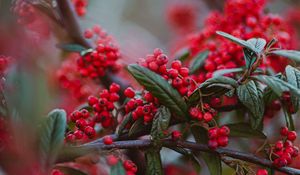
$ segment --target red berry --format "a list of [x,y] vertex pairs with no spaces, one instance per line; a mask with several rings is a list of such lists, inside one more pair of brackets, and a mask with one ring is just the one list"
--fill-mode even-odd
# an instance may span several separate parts
[[192,107],[194,108],[190,108],[189,113],[191,116],[191,117],[196,119],[198,117],[199,113],[201,113],[200,109],[196,107]]
[[120,85],[119,85],[115,83],[113,83],[112,85],[111,83],[109,90],[111,93],[115,93],[119,91],[120,89]]
[[74,133],[74,134],[77,140],[78,139],[82,139],[84,135],[83,136],[84,133],[80,130],[76,130]]
[[74,142],[74,141],[76,138],[74,134],[68,134],[66,138],[67,141],[70,142]]
[[107,145],[111,145],[113,142],[113,140],[111,136],[105,136],[103,139],[103,143]]
[[189,74],[189,69],[185,67],[181,67],[183,68],[180,68],[179,73],[182,77],[187,77]]
[[287,136],[289,131],[290,130],[286,127],[282,127],[280,131],[280,134],[283,136]]
[[160,55],[156,58],[157,64],[161,66],[162,65],[166,64],[168,61],[168,57],[166,55],[162,54]]
[[88,39],[92,38],[93,36],[93,31],[89,29],[86,29],[84,33],[84,37]]
[[179,131],[173,131],[172,134],[172,140],[177,141],[175,140],[179,140],[182,136],[181,132]]
[[220,136],[222,137],[218,137],[217,142],[218,142],[218,146],[225,147],[228,145],[228,137],[226,136]]
[[277,150],[282,150],[284,146],[284,145],[282,141],[278,141],[277,143],[276,141],[275,148]]
[[78,119],[76,122],[76,126],[80,129],[83,130],[87,125],[87,124],[86,120],[82,119]]
[[297,133],[294,131],[289,131],[287,137],[288,140],[292,141],[296,140],[297,137]]
[[116,156],[112,155],[108,155],[106,158],[107,164],[111,166],[112,166],[117,164],[119,160]]
[[88,103],[91,107],[92,106],[98,102],[98,99],[94,96],[89,96],[88,99]]
[[182,61],[176,60],[172,62],[171,66],[174,70],[175,69],[179,71],[182,65],[181,62]]
[[129,86],[126,90],[125,88],[124,95],[129,98],[132,98],[136,95],[135,94],[134,90],[130,87]]
[[218,130],[218,134],[222,136],[228,136],[230,132],[230,130],[227,126],[223,126]]
[[258,169],[256,173],[256,175],[268,175],[268,171],[265,169]]
[[169,68],[168,73],[171,78],[175,78],[178,77],[178,73],[179,75],[178,70],[174,69],[170,69]]
[[86,135],[90,138],[96,137],[95,136],[96,134],[95,129],[90,126],[86,126],[88,127],[85,127],[84,131]]
[[218,137],[218,128],[212,128],[208,131],[208,135],[209,139],[214,139]]
[[153,102],[154,99],[151,93],[150,92],[146,92],[144,95],[145,100],[148,102]]
[[109,99],[110,101],[115,102],[119,100],[120,96],[116,93],[111,93]]
[[90,115],[89,111],[85,109],[83,109],[79,112],[81,112],[83,118],[87,119]]
[[154,61],[152,62],[150,62],[148,66],[149,66],[149,69],[155,72],[157,72],[159,68],[159,65]]
[[203,117],[205,121],[206,122],[210,122],[213,118],[212,114],[210,112],[206,112]]

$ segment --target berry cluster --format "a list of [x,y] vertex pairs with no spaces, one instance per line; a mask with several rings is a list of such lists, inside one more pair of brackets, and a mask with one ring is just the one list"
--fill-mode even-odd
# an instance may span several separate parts
[[13,9],[12,9],[14,13],[18,16],[18,23],[24,25],[29,25],[35,21],[36,19],[35,10],[33,6],[29,3],[24,0],[16,0]]
[[178,3],[170,4],[167,9],[167,20],[172,27],[179,33],[185,34],[185,33],[193,31],[196,27],[197,23],[197,9],[193,3],[188,3],[184,2],[186,3]]
[[86,8],[88,4],[88,0],[72,0],[73,3],[77,14],[79,16],[84,16],[86,13]]
[[94,29],[88,29],[84,32],[84,36],[89,39],[96,38],[95,42],[97,46],[96,48],[80,57],[77,61],[77,65],[79,69],[80,74],[85,77],[89,77],[93,79],[99,78],[104,76],[106,71],[109,70],[114,71],[118,71],[120,67],[117,63],[117,61],[120,57],[120,54],[119,49],[114,43],[111,37],[104,32],[99,26],[96,26],[92,28]]
[[154,96],[153,98],[152,94],[146,91],[143,91],[141,97],[135,98],[135,91],[130,87],[126,89],[125,88],[124,95],[129,98],[131,98],[130,99],[125,106],[125,110],[126,114],[130,113],[131,112],[133,120],[135,121],[141,118],[143,119],[144,124],[147,124],[151,122],[158,108],[158,101]]
[[[112,127],[114,122],[113,117],[113,112],[116,108],[114,102],[118,101],[120,97],[117,93],[120,89],[120,85],[113,83],[109,88],[109,90],[105,89],[101,91],[98,98],[94,96],[90,96],[88,99],[88,103],[94,112],[90,112],[86,109],[76,110],[70,115],[70,122],[75,123],[76,128],[71,132],[67,134],[66,140],[70,142],[77,140],[85,140],[88,138],[92,139],[97,135],[94,128],[97,123],[101,123],[103,128],[107,128]],[[110,141],[106,142],[109,143]],[[112,138],[111,141],[112,144]]]
[[[295,43],[293,35],[294,33],[289,25],[280,17],[270,14],[265,14],[263,11],[265,4],[265,0],[246,0],[242,1],[238,0],[229,0],[225,2],[225,7],[224,12],[212,12],[206,20],[203,30],[199,33],[190,37],[189,46],[193,56],[204,50],[209,50],[210,52],[204,64],[203,68],[199,69],[199,74],[193,78],[200,83],[212,77],[213,72],[217,70],[233,68],[244,66],[245,64],[242,48],[234,43],[215,35],[217,30],[223,31],[235,36],[246,40],[255,37],[265,38],[268,42],[276,35],[278,42],[274,47],[290,49],[294,47]],[[266,62],[261,65],[261,68],[270,67],[270,66],[276,71],[283,71],[287,63],[287,60],[282,58],[271,56]]]
[[208,130],[208,139],[209,137],[208,145],[210,149],[216,149],[218,147],[226,147],[228,144],[228,138],[230,131],[230,130],[227,126],[223,126],[219,128],[212,128]]
[[76,54],[71,54],[67,59],[63,61],[60,68],[57,70],[56,75],[60,85],[63,89],[66,89],[71,96],[76,99],[80,102],[82,102],[86,101],[89,95],[98,93],[100,91],[99,87],[95,82],[88,79],[81,79],[81,75],[77,72],[76,59],[79,56]]
[[216,116],[217,112],[218,111],[216,111],[212,108],[211,107],[209,104],[205,103],[204,105],[203,103],[203,111],[201,111],[198,107],[194,107],[190,108],[189,113],[192,119],[200,121],[203,121],[207,123],[213,120],[213,117]]
[[[137,166],[130,160],[124,160],[123,162],[123,166],[126,172],[126,175],[135,175],[137,171]],[[113,166],[115,165],[120,161],[119,158],[113,155],[110,155],[106,157],[106,160],[108,165]]]
[[297,146],[293,145],[293,141],[295,141],[297,137],[297,133],[294,131],[288,131],[290,130],[286,127],[282,127],[280,131],[281,136],[285,137],[284,138],[284,139],[277,141],[274,146],[271,147],[270,153],[272,157],[273,161],[273,165],[277,167],[282,167],[288,165],[292,163],[292,158],[298,157],[299,149]]
[[66,141],[70,142],[74,142],[76,140],[81,140],[83,141],[88,139],[86,138],[90,138],[90,139],[95,137],[96,133],[95,128],[94,130],[95,123],[91,118],[89,111],[85,109],[83,109],[79,111],[78,110],[74,111],[70,116],[70,118],[71,122],[75,123],[76,128],[74,130],[76,131],[72,132],[69,132],[66,137]]
[[155,49],[153,53],[154,54],[151,54],[147,55],[145,59],[141,58],[140,61],[140,65],[146,67],[154,72],[161,75],[164,79],[168,80],[173,87],[178,90],[179,93],[183,96],[187,96],[192,92],[193,92],[196,87],[195,82],[194,84],[189,74],[189,69],[186,67],[182,66],[182,65],[181,61],[177,60],[171,62],[171,68],[167,69],[167,64],[169,59],[163,52],[161,49]]

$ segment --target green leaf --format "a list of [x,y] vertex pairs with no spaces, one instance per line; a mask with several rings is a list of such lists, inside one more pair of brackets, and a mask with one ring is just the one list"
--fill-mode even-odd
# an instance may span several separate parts
[[111,169],[110,175],[126,175],[126,172],[123,166],[121,161],[119,161],[116,165],[112,166]]
[[300,62],[300,53],[299,51],[291,50],[274,50],[276,51],[272,51],[269,53],[275,55],[285,57],[294,61],[299,62]]
[[54,162],[58,153],[61,148],[63,144],[65,131],[66,127],[66,113],[64,110],[56,109],[49,113],[45,123],[43,123],[40,138],[40,147],[41,161],[42,163],[46,168],[50,168]]
[[[199,152],[200,156],[205,162],[209,170],[211,175],[220,175],[222,174],[221,159],[219,155],[215,153]],[[191,127],[191,130],[193,135],[197,143],[205,144],[209,143],[208,142],[207,130],[205,128],[195,125]]]
[[175,59],[178,60],[182,61],[182,62],[186,60],[190,55],[190,52],[188,48],[184,48],[180,50],[175,54]]
[[253,48],[253,45],[246,41],[235,37],[227,33],[219,31],[216,32],[216,33],[221,36],[239,45],[244,47],[245,48],[250,49],[248,50],[254,51],[256,50],[254,46]]
[[193,60],[190,64],[190,74],[193,74],[197,72],[203,65],[209,53],[209,51],[205,50],[207,51],[204,51],[200,53],[196,56],[195,55],[195,59],[194,57]]
[[233,137],[237,137],[252,138],[256,138],[265,139],[266,137],[264,133],[260,131],[256,130],[255,130],[247,123],[235,123],[231,124],[226,124],[226,126],[230,128],[230,136]]
[[230,69],[222,69],[218,70],[213,73],[213,77],[214,77],[223,76],[221,75],[232,73],[242,72],[245,70],[242,68],[234,68]]
[[143,122],[143,118],[139,118],[139,119],[135,121],[129,130],[128,135],[130,136],[134,135],[134,134],[139,132],[143,130],[144,128]]
[[78,169],[72,168],[73,167],[64,166],[58,165],[60,166],[55,166],[55,169],[57,169],[64,173],[64,174],[77,175],[88,175],[88,174]]
[[[299,70],[288,65],[285,70],[286,70],[286,75],[288,83],[294,86],[299,89],[300,89],[300,72]],[[292,92],[292,97],[291,95],[293,107],[295,110],[296,113],[299,108],[299,103],[300,98],[295,95]]]
[[256,79],[261,82],[269,86],[278,97],[281,97],[282,93],[286,91],[291,91],[295,96],[300,97],[300,89],[276,77],[263,75],[259,75],[252,78]]
[[126,115],[121,123],[118,128],[117,135],[120,136],[128,123],[129,123],[133,120],[132,115],[132,113],[128,113],[130,114]]
[[160,150],[151,149],[146,151],[145,155],[147,166],[146,171],[146,175],[163,175],[163,169],[160,154]]
[[266,45],[266,40],[261,38],[252,38],[246,41],[246,42],[250,44],[250,46],[251,44],[253,48],[255,48],[255,50],[253,50],[254,52],[258,54],[263,52],[264,48]]
[[201,91],[201,95],[204,96],[213,96],[220,95],[224,94],[229,91],[232,90],[238,86],[238,85],[237,81],[231,78],[223,76],[217,76],[219,77],[214,77],[205,81],[189,96],[188,103],[191,104],[192,104],[199,101],[200,97],[199,89]]
[[161,107],[160,107],[156,114],[154,118],[154,120],[152,124],[151,132],[151,136],[153,140],[158,140],[164,138],[165,136],[164,132],[168,129],[169,124],[171,116],[171,114],[168,108],[167,108],[163,106]]
[[84,51],[88,49],[83,46],[78,44],[57,44],[57,47],[65,51],[70,52],[75,52],[82,53],[80,52]]
[[246,68],[249,69],[250,69],[255,62],[256,62],[257,58],[258,57],[256,53],[246,48],[243,49],[243,50],[245,62],[246,62]]
[[263,94],[260,89],[261,88],[257,86],[253,80],[252,80],[242,85],[237,88],[237,93],[238,97],[241,102],[249,111],[251,115],[251,117],[250,119],[252,128],[257,129],[260,125],[262,121],[263,118],[265,105],[264,106]]
[[179,116],[183,116],[187,118],[188,118],[188,109],[186,104],[184,100],[178,92],[178,91],[173,88],[168,82],[159,75],[153,72],[148,69],[135,64],[133,64],[128,66],[128,70],[139,83],[145,87],[145,89],[152,93],[160,102],[163,105],[169,108],[171,112]]

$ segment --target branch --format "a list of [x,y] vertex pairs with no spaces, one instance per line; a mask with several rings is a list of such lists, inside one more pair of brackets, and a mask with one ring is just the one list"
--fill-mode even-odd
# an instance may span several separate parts
[[[288,167],[284,167],[280,168],[273,166],[272,162],[266,159],[260,158],[253,154],[249,153],[241,152],[234,150],[219,148],[215,150],[209,149],[207,145],[201,144],[185,141],[186,142],[178,141],[180,142],[175,142],[171,140],[162,140],[162,146],[170,148],[180,148],[189,149],[194,151],[198,151],[212,153],[216,153],[223,156],[229,157],[256,164],[262,166],[275,169],[275,170],[291,175],[300,175],[300,170],[294,168]],[[68,148],[69,153],[74,152],[74,153],[83,152],[87,153],[103,151],[103,150],[124,149],[145,149],[153,146],[152,141],[148,139],[146,140],[139,140],[123,141],[119,141],[115,142],[111,145],[106,145],[102,143],[98,143],[90,145]]]

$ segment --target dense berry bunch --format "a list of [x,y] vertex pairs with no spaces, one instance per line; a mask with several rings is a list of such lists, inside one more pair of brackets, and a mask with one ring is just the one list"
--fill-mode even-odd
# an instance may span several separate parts
[[120,54],[119,49],[115,44],[110,36],[105,33],[99,26],[96,26],[92,29],[87,29],[84,34],[85,38],[91,39],[95,38],[96,48],[91,50],[85,54],[80,57],[77,61],[77,64],[81,75],[85,77],[89,77],[93,79],[96,79],[104,76],[107,70],[116,71],[119,69],[119,64],[118,66],[117,61],[120,57]]
[[84,16],[86,13],[87,9],[86,9],[88,4],[88,0],[72,0],[73,3],[77,14],[79,16]]
[[187,96],[192,92],[193,92],[196,87],[196,84],[194,83],[189,75],[189,69],[186,67],[182,66],[182,65],[181,61],[177,60],[171,62],[171,68],[167,68],[167,64],[169,60],[169,58],[165,55],[161,49],[155,49],[153,53],[154,54],[151,54],[147,55],[145,59],[141,58],[140,61],[140,65],[141,65],[161,75],[164,79],[168,80],[173,87],[178,90],[179,93],[183,96]]
[[[200,83],[211,77],[213,72],[217,70],[240,67],[245,65],[242,48],[239,46],[221,37],[217,36],[215,32],[219,30],[223,31],[235,36],[246,40],[255,37],[265,38],[269,42],[274,36],[279,42],[274,46],[289,49],[294,47],[293,34],[292,30],[281,17],[270,14],[264,14],[263,9],[265,5],[265,0],[247,0],[243,1],[237,0],[228,0],[225,4],[224,12],[213,12],[206,20],[204,29],[199,33],[191,37],[190,44],[189,46],[193,55],[205,50],[209,50],[210,52],[208,57],[205,62],[204,66],[200,71],[199,75],[195,76],[195,80]],[[271,56],[261,67],[263,68],[267,66],[273,67],[275,71],[282,71],[287,63],[286,59]],[[276,59],[276,61],[272,60]]]
[[212,128],[208,130],[208,137],[209,139],[208,144],[209,148],[214,149],[216,149],[218,147],[226,147],[228,144],[228,138],[230,131],[230,130],[227,126],[223,126],[219,128]]
[[270,154],[273,160],[273,164],[278,167],[282,167],[288,165],[290,165],[292,162],[292,158],[298,157],[299,149],[297,146],[293,145],[293,141],[295,141],[297,137],[297,133],[294,131],[288,131],[290,130],[286,127],[282,127],[280,133],[284,138],[283,139],[276,142],[272,147],[270,151]]
[[130,87],[126,89],[125,88],[124,95],[129,98],[131,99],[126,103],[125,107],[125,111],[126,113],[130,113],[131,112],[133,120],[135,121],[141,118],[143,119],[144,124],[147,124],[151,122],[158,108],[158,102],[156,98],[152,96],[152,94],[146,91],[143,91],[141,97],[136,98],[135,95],[135,91]]
[[184,2],[186,3],[177,3],[171,4],[168,6],[167,13],[167,19],[169,23],[177,32],[181,33],[185,33],[193,31],[196,27],[197,21],[197,10],[195,6],[195,4]]
[[70,55],[67,59],[63,61],[60,68],[57,70],[56,75],[60,85],[62,88],[68,90],[68,91],[71,95],[73,97],[79,101],[80,102],[86,101],[88,96],[92,94],[95,94],[99,92],[99,86],[94,82],[87,79],[82,79],[80,74],[77,71],[76,60],[77,54],[72,54],[74,55]]
[[[120,90],[120,86],[114,83],[110,86],[109,90],[105,89],[100,92],[99,97],[91,96],[88,99],[88,105],[92,108],[92,112],[86,109],[76,110],[70,115],[70,122],[75,123],[75,127],[72,132],[68,133],[66,140],[72,142],[75,140],[85,140],[88,138],[93,139],[96,135],[95,128],[94,128],[97,123],[101,123],[102,128],[108,128],[113,126],[114,122],[113,115],[113,111],[117,111],[114,102],[119,101],[119,95],[116,93]],[[107,144],[112,143],[112,139],[107,137]]]

